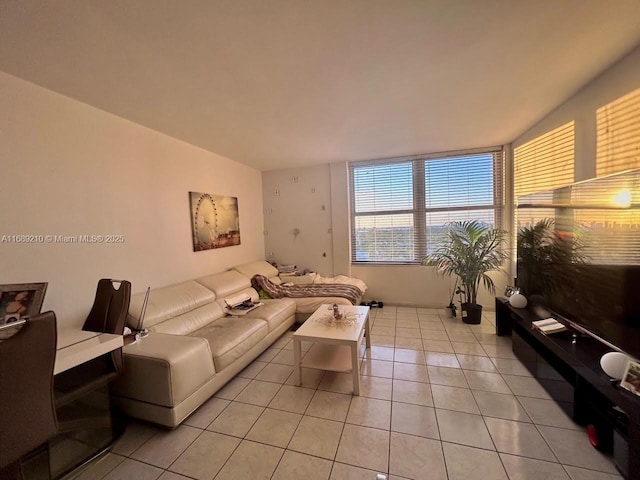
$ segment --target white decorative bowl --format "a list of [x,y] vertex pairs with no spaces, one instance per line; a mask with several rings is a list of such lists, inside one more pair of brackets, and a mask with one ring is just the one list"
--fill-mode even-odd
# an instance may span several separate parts
[[509,302],[512,307],[517,308],[525,308],[527,305],[527,298],[523,295],[519,293],[518,293],[511,295],[509,298]]

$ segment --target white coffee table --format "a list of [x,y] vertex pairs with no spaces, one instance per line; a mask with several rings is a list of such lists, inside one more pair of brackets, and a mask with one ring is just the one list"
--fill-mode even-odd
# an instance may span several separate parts
[[[340,306],[340,310],[348,318],[354,318],[354,320],[332,321],[332,305],[326,304],[318,308],[293,335],[295,384],[299,386],[301,382],[301,367],[340,372],[352,372],[353,384],[353,394],[359,395],[360,385],[359,352],[363,337],[366,331],[366,348],[370,348],[369,315],[369,307],[359,306]],[[301,361],[301,341],[308,341],[314,344]]]

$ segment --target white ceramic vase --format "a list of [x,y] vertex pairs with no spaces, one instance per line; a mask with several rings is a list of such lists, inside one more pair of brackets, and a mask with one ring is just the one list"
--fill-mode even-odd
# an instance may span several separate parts
[[527,305],[527,298],[523,295],[519,293],[516,293],[509,297],[509,302],[512,307],[517,308],[525,308]]
[[608,352],[601,357],[600,364],[604,372],[609,376],[620,381],[622,378],[629,358],[625,354],[618,352]]

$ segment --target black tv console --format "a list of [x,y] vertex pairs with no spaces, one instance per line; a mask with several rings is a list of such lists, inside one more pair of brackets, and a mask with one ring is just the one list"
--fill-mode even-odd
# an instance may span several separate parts
[[640,397],[621,388],[604,373],[600,366],[600,358],[611,349],[596,339],[573,330],[546,335],[532,328],[531,322],[542,318],[530,309],[516,309],[509,304],[507,298],[496,297],[496,335],[512,334],[513,350],[517,357],[539,381],[562,408],[580,425],[594,425],[598,431],[602,448],[606,449],[612,446],[616,465],[627,478],[640,480]]

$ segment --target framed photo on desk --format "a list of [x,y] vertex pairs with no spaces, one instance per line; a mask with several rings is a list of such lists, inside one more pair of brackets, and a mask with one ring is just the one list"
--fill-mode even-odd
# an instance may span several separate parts
[[13,321],[20,320],[22,317],[34,315],[40,313],[48,283],[45,282],[41,283],[29,283],[0,285],[0,325]]

